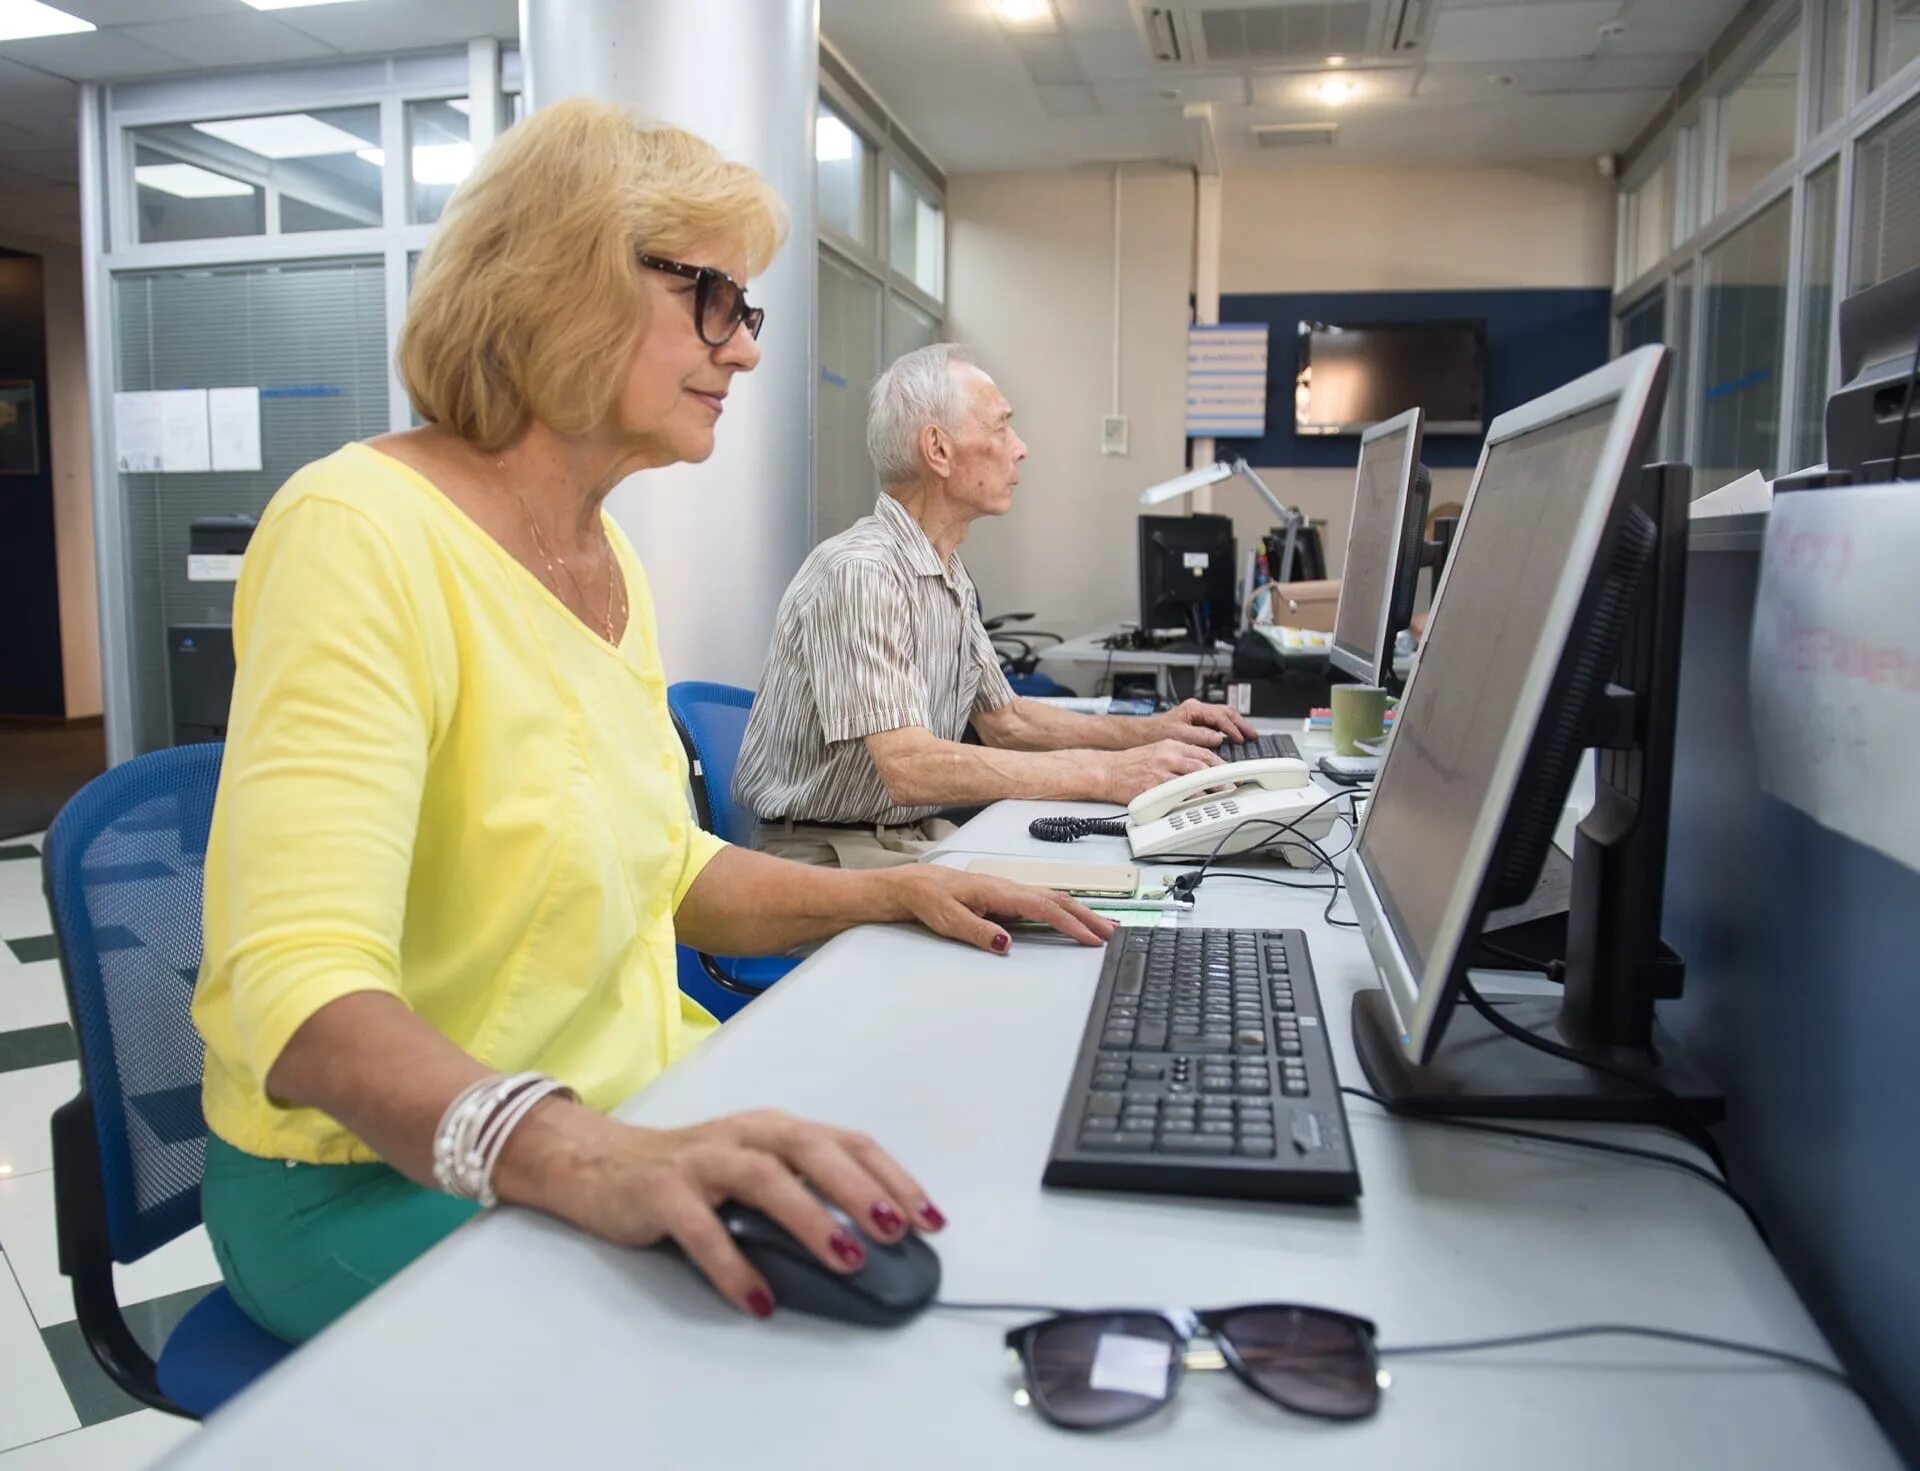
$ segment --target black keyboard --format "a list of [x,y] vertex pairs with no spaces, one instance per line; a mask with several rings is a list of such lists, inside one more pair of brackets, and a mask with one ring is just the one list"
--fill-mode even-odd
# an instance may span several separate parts
[[1246,743],[1226,743],[1217,748],[1217,753],[1224,762],[1279,758],[1301,759],[1301,754],[1297,744],[1291,736],[1283,734],[1268,734]]
[[1111,940],[1043,1180],[1048,1186],[1317,1202],[1351,1202],[1361,1189],[1305,936],[1299,930],[1124,929]]

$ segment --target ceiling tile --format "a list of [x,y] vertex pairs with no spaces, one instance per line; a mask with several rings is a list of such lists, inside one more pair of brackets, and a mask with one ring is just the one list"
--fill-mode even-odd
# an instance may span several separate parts
[[250,12],[237,16],[198,17],[125,27],[122,34],[205,67],[263,65],[338,55],[335,50],[269,15]]
[[1589,55],[1600,46],[1599,27],[1619,16],[1621,0],[1546,0],[1532,5],[1486,4],[1441,11],[1435,20],[1426,50],[1428,61],[1522,61]]
[[65,79],[0,59],[0,122],[40,139],[72,137],[77,125],[78,92],[75,84]]
[[1218,106],[1245,106],[1251,98],[1246,75],[1210,76],[1191,74],[1183,76],[1165,76],[1144,80],[1098,81],[1093,84],[1103,112],[1116,112],[1149,109],[1179,109],[1186,103],[1211,102]]
[[99,26],[118,26],[210,16],[245,16],[257,13],[239,0],[57,0],[59,8]]
[[1093,89],[1089,84],[1081,83],[1045,83],[1036,85],[1036,89],[1043,107],[1050,117],[1085,116],[1101,111]]
[[273,13],[275,19],[337,50],[351,54],[366,54],[452,45],[477,36],[517,37],[518,31],[517,0],[384,0],[378,4],[321,5]]
[[118,30],[108,29],[87,33],[21,40],[0,44],[0,56],[70,79],[86,81],[126,78],[177,71],[193,67],[195,63],[133,40]]
[[1104,32],[1093,34],[1070,33],[1068,39],[1088,78],[1096,82],[1112,80],[1139,79],[1167,75],[1149,59],[1144,41],[1137,31],[1128,30],[1121,32]]
[[73,184],[77,182],[79,161],[77,143],[71,147],[49,148],[41,146],[25,149],[8,148],[0,152],[0,164],[46,183]]

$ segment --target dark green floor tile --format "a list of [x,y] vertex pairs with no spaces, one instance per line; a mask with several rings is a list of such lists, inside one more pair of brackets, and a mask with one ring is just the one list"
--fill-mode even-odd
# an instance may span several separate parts
[[58,1023],[44,1026],[0,1032],[0,1073],[48,1065],[73,1060],[77,1057],[76,1039],[70,1024]]
[[25,964],[56,958],[58,952],[55,936],[49,935],[6,941],[7,945],[20,963]]
[[0,844],[0,861],[38,859],[40,855],[38,850],[29,844]]
[[[87,1348],[76,1322],[69,1322],[41,1330],[41,1335],[82,1427],[103,1423],[144,1407],[107,1378]],[[126,1306],[123,1313],[135,1337],[149,1353],[154,1353],[184,1316],[211,1289],[209,1285]]]

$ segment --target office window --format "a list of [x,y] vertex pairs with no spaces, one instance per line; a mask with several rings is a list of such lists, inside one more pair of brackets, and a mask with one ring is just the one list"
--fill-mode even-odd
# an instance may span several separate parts
[[889,293],[885,309],[884,358],[889,363],[908,352],[940,341],[942,334],[940,322],[898,294]]
[[1665,338],[1665,289],[1656,289],[1621,314],[1621,354],[1625,354],[1645,345],[1664,342]]
[[872,150],[866,139],[825,101],[820,102],[816,119],[816,181],[818,220],[869,247],[874,243],[871,178],[873,173]]
[[1827,397],[1836,275],[1838,208],[1838,164],[1830,163],[1808,179],[1804,195],[1798,362],[1799,372],[1790,469],[1803,468],[1824,461],[1824,418]]
[[469,101],[463,98],[407,102],[405,112],[409,159],[408,185],[409,191],[408,219],[414,224],[436,223],[455,187],[470,173],[475,162],[471,143]]
[[1796,151],[1797,102],[1801,33],[1797,20],[1721,99],[1719,143],[1723,186],[1719,201],[1722,206],[1740,201],[1764,178],[1792,158]]
[[383,222],[379,107],[370,105],[153,126],[132,130],[139,240],[144,242],[268,233],[276,210],[279,233],[379,227]]
[[135,749],[142,752],[172,745],[167,630],[174,625],[230,622],[232,584],[193,582],[187,576],[188,527],[200,515],[259,514],[278,487],[301,465],[389,428],[384,263],[375,258],[120,274],[113,281],[119,390],[260,385],[261,471],[208,474],[122,475],[130,615],[130,683]]
[[1839,121],[1846,113],[1846,69],[1850,0],[1822,0],[1823,13],[1821,70],[1816,108],[1816,131],[1821,131]]
[[1696,271],[1691,263],[1673,277],[1672,288],[1669,344],[1672,349],[1667,397],[1660,435],[1662,459],[1678,462],[1687,460],[1687,439],[1691,402],[1688,386],[1693,350],[1693,317]]
[[1660,262],[1674,246],[1675,174],[1674,160],[1669,156],[1629,194],[1627,218],[1629,222],[1628,251],[1624,281],[1631,283]]
[[944,297],[944,209],[928,199],[906,175],[894,170],[890,183],[890,259],[892,266],[928,294],[939,299]]
[[820,350],[816,396],[817,416],[814,536],[817,541],[838,533],[870,511],[879,487],[864,443],[867,394],[881,367],[881,284],[823,248],[818,253],[818,283]]
[[1783,196],[1705,255],[1703,360],[1698,491],[1709,491],[1754,469],[1776,475],[1781,408],[1781,374],[1784,361],[1787,279],[1792,199]]
[[1874,18],[1872,84],[1877,88],[1920,55],[1920,0],[1877,0]]
[[1920,101],[1913,101],[1859,142],[1856,160],[1854,199],[1852,268],[1847,290],[1856,292],[1920,264]]

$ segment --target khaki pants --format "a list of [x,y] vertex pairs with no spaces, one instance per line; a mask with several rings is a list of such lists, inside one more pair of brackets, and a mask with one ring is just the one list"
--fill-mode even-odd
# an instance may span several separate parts
[[958,830],[954,822],[936,817],[905,826],[840,827],[791,821],[757,823],[752,842],[756,850],[791,861],[854,870],[870,870],[914,863],[937,843]]

